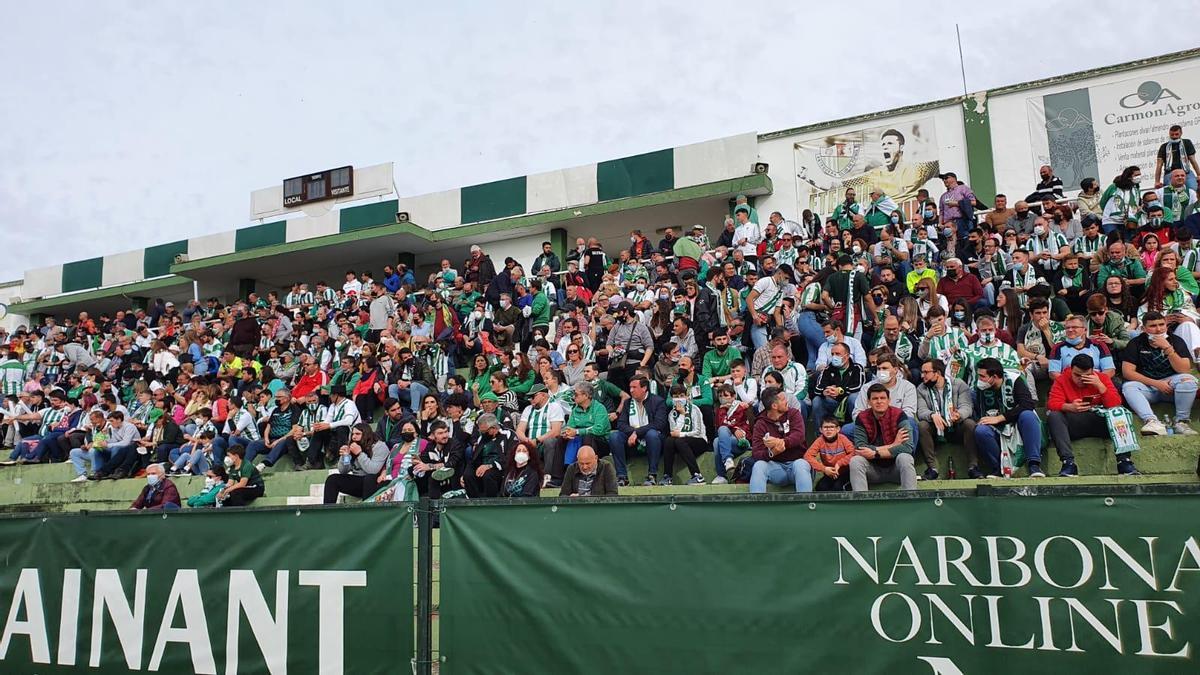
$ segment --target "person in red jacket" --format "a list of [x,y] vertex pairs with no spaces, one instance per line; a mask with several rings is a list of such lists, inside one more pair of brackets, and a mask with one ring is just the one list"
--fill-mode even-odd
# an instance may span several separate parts
[[[1106,419],[1095,411],[1105,408],[1115,408],[1122,404],[1120,394],[1109,376],[1095,369],[1095,362],[1089,354],[1076,354],[1070,363],[1070,376],[1055,379],[1049,393],[1047,407],[1047,424],[1052,441],[1055,445],[1062,464],[1059,476],[1065,477],[1078,476],[1078,468],[1075,464],[1071,440],[1088,437],[1108,438],[1109,434]],[[1118,465],[1133,465],[1128,453],[1117,455]]]
[[161,464],[150,464],[146,470],[146,476],[147,484],[131,505],[129,510],[172,510],[181,508],[181,501],[179,493],[176,487],[170,479],[166,478]]
[[948,258],[944,263],[945,275],[937,284],[937,293],[945,297],[948,303],[952,304],[959,300],[964,300],[972,307],[978,309],[983,303],[983,289],[979,278],[974,274],[964,270],[962,263],[958,258]]
[[304,357],[303,373],[291,391],[293,400],[303,400],[310,394],[329,384],[328,374],[320,370],[319,363],[315,357],[310,355]]
[[713,444],[717,477],[713,479],[712,484],[724,484],[733,479],[735,466],[734,456],[743,452],[742,447],[748,444],[751,436],[749,404],[739,399],[733,386],[729,384],[723,384],[717,387],[717,394],[720,404],[713,415],[717,429]]
[[803,418],[798,410],[789,407],[788,398],[782,389],[770,386],[760,395],[764,411],[757,418],[753,428],[751,445],[754,462],[751,473],[750,493],[764,493],[768,482],[778,485],[794,485],[796,493],[812,492],[812,471],[804,456],[806,450]]

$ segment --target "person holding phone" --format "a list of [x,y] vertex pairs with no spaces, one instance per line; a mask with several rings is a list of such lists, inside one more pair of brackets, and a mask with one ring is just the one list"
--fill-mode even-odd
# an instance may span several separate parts
[[[1074,460],[1072,440],[1089,437],[1108,439],[1109,433],[1106,418],[1096,412],[1101,409],[1118,407],[1122,404],[1120,395],[1108,374],[1096,370],[1094,357],[1087,353],[1076,353],[1070,362],[1069,371],[1056,378],[1049,392],[1047,407],[1047,423],[1051,439],[1063,464],[1058,476],[1069,477],[1078,476],[1078,468]],[[1128,453],[1117,455],[1118,467],[1132,469],[1133,465]]]

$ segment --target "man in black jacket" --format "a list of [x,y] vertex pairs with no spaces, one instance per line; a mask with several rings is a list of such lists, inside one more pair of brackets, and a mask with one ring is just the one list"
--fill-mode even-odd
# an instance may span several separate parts
[[431,425],[429,442],[408,471],[417,485],[419,494],[434,499],[453,496],[460,491],[464,467],[464,445],[459,441],[451,437],[449,429],[445,422],[438,420]]
[[590,446],[583,446],[578,449],[577,462],[568,467],[560,490],[560,496],[578,497],[583,496],[618,496],[618,485],[615,470],[611,462],[598,460],[594,449]]
[[703,355],[707,350],[710,344],[712,331],[720,327],[719,311],[720,311],[718,287],[723,278],[723,273],[720,267],[713,267],[708,270],[703,280],[698,280],[698,290],[693,311],[693,326],[699,354]]
[[659,460],[662,454],[663,443],[668,434],[668,410],[663,398],[649,392],[649,379],[643,376],[631,378],[629,386],[630,400],[619,410],[616,427],[609,435],[609,446],[616,464],[618,486],[628,486],[628,474],[626,454],[640,443],[645,445],[648,457],[648,472],[650,477],[656,477]]
[[476,422],[476,430],[472,437],[470,459],[464,473],[462,484],[469,498],[494,497],[498,496],[504,475],[504,466],[509,450],[516,440],[512,432],[503,428],[494,414],[482,414]]
[[403,347],[398,351],[399,361],[393,365],[388,377],[389,387],[389,396],[408,406],[414,414],[418,412],[421,399],[429,392],[435,390],[435,379],[429,366],[423,359],[416,359],[410,347]]
[[813,407],[813,423],[819,429],[824,418],[832,416],[838,420],[839,425],[849,422],[856,403],[856,398],[860,395],[865,379],[863,367],[851,360],[849,349],[845,343],[839,342],[830,348],[829,364],[821,373],[814,388]]

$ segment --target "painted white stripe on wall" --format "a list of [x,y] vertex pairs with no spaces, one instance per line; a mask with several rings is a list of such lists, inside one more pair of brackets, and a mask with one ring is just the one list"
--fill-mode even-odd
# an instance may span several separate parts
[[110,286],[144,280],[144,267],[145,253],[143,249],[104,256],[103,263],[102,286]]
[[591,164],[562,170],[530,175],[527,178],[527,213],[534,213],[594,203],[598,201],[597,181],[597,164]]
[[21,297],[25,300],[62,294],[62,274],[63,268],[62,264],[25,271]]
[[461,224],[461,212],[460,189],[451,190],[410,197],[406,197],[398,199],[398,212],[409,212],[411,221],[429,231],[434,231],[456,227]]
[[289,243],[317,237],[339,233],[339,211],[330,211],[316,217],[300,217],[286,220],[286,241]]
[[758,142],[756,133],[746,133],[735,136],[678,147],[673,150],[675,183],[676,188],[699,185],[750,174],[758,155]]
[[188,241],[189,259],[194,260],[233,253],[235,249],[235,231],[227,231],[190,239]]

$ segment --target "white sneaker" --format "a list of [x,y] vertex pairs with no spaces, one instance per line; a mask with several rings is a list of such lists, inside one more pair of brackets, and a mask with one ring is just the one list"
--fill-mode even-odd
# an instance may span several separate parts
[[69,481],[74,483],[85,482],[88,480],[86,474],[82,474]]
[[256,469],[260,472],[264,472],[267,467],[266,463],[261,462],[256,465]]
[[1152,419],[1144,422],[1141,431],[1141,436],[1162,435],[1167,435],[1168,432],[1166,426],[1160,421],[1156,419]]
[[1174,433],[1178,435],[1196,435],[1200,434],[1195,429],[1191,428],[1187,421],[1179,420],[1173,425]]
[[734,460],[731,458],[725,460],[724,464],[724,468],[727,476],[732,473],[736,467]]
[[725,477],[717,476],[711,482],[712,485],[720,485],[727,484],[728,480]]

